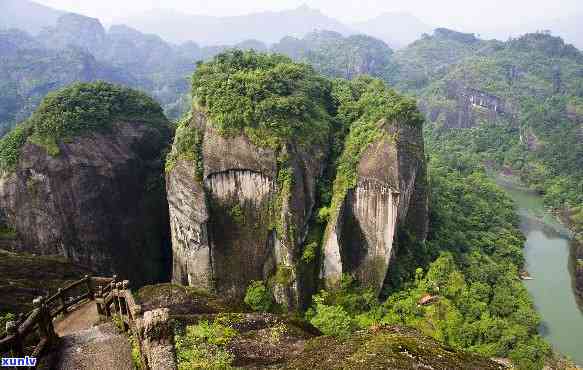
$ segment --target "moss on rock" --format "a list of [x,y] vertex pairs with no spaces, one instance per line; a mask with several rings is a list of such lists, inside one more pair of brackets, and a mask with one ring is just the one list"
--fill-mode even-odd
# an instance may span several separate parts
[[423,336],[414,330],[401,327],[394,326],[383,328],[376,328],[355,333],[349,337],[339,339],[327,336],[316,337],[306,342],[303,352],[282,368],[292,370],[313,369],[315,364],[319,364],[322,368],[354,370],[375,369],[417,369],[421,368],[442,369],[500,369],[505,367],[480,356],[458,351],[445,347],[432,339]]

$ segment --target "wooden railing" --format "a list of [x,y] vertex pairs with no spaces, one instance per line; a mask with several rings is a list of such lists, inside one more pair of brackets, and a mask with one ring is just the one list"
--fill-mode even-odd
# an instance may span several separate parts
[[54,330],[53,319],[58,316],[66,313],[82,302],[93,299],[94,293],[94,278],[86,277],[63,288],[58,289],[57,293],[49,297],[39,297],[33,300],[34,309],[26,315],[20,314],[17,320],[7,322],[5,335],[0,338],[0,353],[8,353],[15,357],[22,357],[26,355],[38,358],[43,356],[48,348],[55,344],[58,337]]
[[141,306],[137,304],[135,299],[129,287],[129,281],[125,280],[118,283],[114,277],[108,284],[98,286],[94,296],[97,307],[97,311],[103,319],[115,319],[123,331],[130,333],[135,339],[134,343],[139,346],[141,364],[140,368],[156,370],[160,369],[169,370],[177,370],[176,356],[174,345],[174,333],[173,322],[170,318],[168,309],[156,309],[144,313]]
[[130,331],[139,338],[140,334],[139,332],[142,316],[141,306],[137,304],[135,299],[130,289],[128,280],[117,282],[114,276],[109,283],[103,286],[98,286],[94,296],[95,301],[97,305],[97,311],[100,316],[106,319],[118,318],[122,324],[121,329],[125,331]]
[[9,354],[13,357],[19,357],[30,356],[38,359],[47,353],[49,349],[57,344],[58,338],[53,325],[53,320],[61,315],[74,311],[79,305],[88,301],[94,301],[99,315],[102,320],[111,320],[118,324],[121,330],[131,333],[136,338],[140,348],[142,364],[149,370],[148,357],[144,353],[144,342],[149,349],[153,338],[146,338],[144,323],[141,306],[137,304],[135,299],[130,289],[128,280],[118,281],[116,276],[109,278],[84,276],[84,278],[58,290],[54,295],[47,297],[38,297],[33,301],[34,309],[26,315],[22,314],[14,321],[7,322],[5,335],[0,338],[0,354]]

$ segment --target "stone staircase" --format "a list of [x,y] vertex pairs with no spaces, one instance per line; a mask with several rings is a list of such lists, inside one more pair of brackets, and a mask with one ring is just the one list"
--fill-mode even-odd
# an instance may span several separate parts
[[127,336],[123,333],[110,321],[99,324],[99,317],[97,313],[96,306],[93,302],[87,302],[72,312],[62,320],[55,324],[55,332],[62,338],[56,370],[134,370],[131,353],[131,346]]

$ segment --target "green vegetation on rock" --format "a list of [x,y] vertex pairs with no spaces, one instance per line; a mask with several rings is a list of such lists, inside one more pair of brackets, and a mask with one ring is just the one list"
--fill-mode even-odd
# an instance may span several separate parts
[[21,148],[28,140],[45,148],[50,155],[58,155],[59,151],[58,143],[86,133],[95,131],[106,132],[111,129],[114,121],[137,121],[152,124],[157,127],[165,127],[167,122],[160,107],[155,101],[144,94],[127,88],[114,85],[104,82],[76,83],[60,90],[48,94],[34,113],[28,120],[22,123],[0,141],[0,164],[2,169],[8,170],[14,167],[18,160]]
[[195,164],[195,176],[198,181],[202,181],[203,175],[202,147],[203,139],[203,133],[191,124],[192,112],[188,111],[177,123],[174,143],[171,151],[166,158],[165,169],[166,172],[170,172],[175,166],[177,161],[181,159],[190,161]]
[[423,124],[423,119],[417,108],[414,100],[404,97],[387,87],[382,81],[368,77],[360,77],[352,81],[337,80],[334,85],[333,96],[338,103],[337,118],[348,131],[344,144],[344,148],[337,162],[335,179],[329,211],[323,210],[328,219],[333,220],[340,208],[348,190],[354,188],[357,184],[357,167],[362,155],[370,145],[385,138],[395,142],[398,138],[390,136],[388,128],[396,123],[418,127]]
[[330,84],[327,80],[314,72],[312,68],[304,64],[295,63],[283,55],[271,54],[264,54],[234,50],[219,55],[209,62],[199,65],[192,79],[192,91],[197,105],[206,110],[212,123],[224,135],[235,135],[244,133],[258,146],[278,149],[288,140],[294,139],[304,143],[323,143],[327,138],[329,127],[329,117],[327,107]]
[[28,134],[30,130],[25,124],[22,124],[17,126],[0,140],[0,169],[9,170],[15,166],[20,156],[20,150],[26,142]]
[[273,308],[274,304],[272,294],[268,287],[264,283],[263,281],[252,281],[247,288],[245,297],[244,302],[252,309],[256,311],[269,312]]
[[314,364],[325,364],[326,368],[350,370],[373,369],[417,369],[421,368],[446,369],[500,369],[500,365],[481,356],[447,347],[409,328],[397,326],[371,328],[371,330],[360,330],[347,337],[322,336],[311,339],[306,342],[304,351],[285,365],[283,369],[296,370],[307,370],[314,369]]
[[234,356],[226,350],[225,346],[229,344],[234,337],[238,334],[236,330],[215,320],[211,324],[207,321],[202,321],[196,325],[188,325],[183,332],[178,331],[175,336],[176,349],[178,357],[178,370],[203,369],[211,370],[220,369],[224,370],[231,369]]
[[314,297],[315,306],[313,310],[310,314],[310,322],[323,333],[327,335],[346,338],[352,333],[352,319],[341,305],[328,305],[324,303],[326,294]]
[[5,333],[6,325],[7,322],[12,321],[16,319],[16,317],[14,314],[10,313],[0,313],[0,337]]

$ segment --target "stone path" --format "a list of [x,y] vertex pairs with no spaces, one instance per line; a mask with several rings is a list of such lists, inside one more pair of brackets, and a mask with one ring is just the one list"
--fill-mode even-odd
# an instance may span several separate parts
[[88,302],[75,310],[62,320],[55,323],[55,330],[62,339],[57,370],[130,370],[134,369],[131,356],[131,346],[126,335],[119,332],[112,322],[97,324],[99,320],[94,302]]

